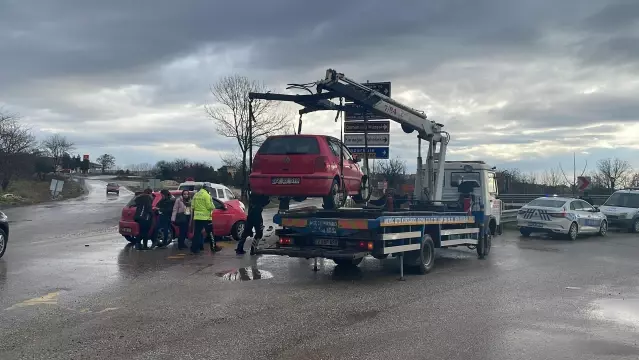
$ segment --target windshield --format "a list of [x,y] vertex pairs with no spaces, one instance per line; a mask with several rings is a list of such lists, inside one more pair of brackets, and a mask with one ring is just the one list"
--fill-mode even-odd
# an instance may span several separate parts
[[635,208],[639,208],[639,194],[627,193],[615,193],[609,197],[603,205],[604,206],[618,207]]
[[480,176],[480,174],[476,172],[452,172],[451,175],[450,180],[450,184],[452,187],[456,187],[463,181],[475,181],[479,184],[481,185]]
[[257,154],[262,155],[318,155],[320,152],[317,138],[308,136],[285,136],[281,137],[273,137],[266,140],[260,148]]
[[566,203],[564,200],[546,199],[536,199],[527,204],[529,206],[547,207],[550,208],[560,208]]

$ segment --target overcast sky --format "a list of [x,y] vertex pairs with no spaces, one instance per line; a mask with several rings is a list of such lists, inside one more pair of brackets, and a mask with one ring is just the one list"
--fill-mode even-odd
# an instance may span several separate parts
[[[540,172],[561,162],[572,168],[572,152],[578,153],[578,165],[605,157],[623,157],[639,169],[639,0],[560,0],[426,0],[383,1],[379,0],[321,1],[279,0],[260,1],[90,0],[0,0],[0,106],[23,117],[41,138],[57,131],[75,142],[80,153],[89,153],[93,159],[103,153],[113,153],[120,165],[186,157],[219,165],[221,154],[235,151],[235,141],[217,136],[214,123],[206,117],[202,106],[212,101],[207,88],[223,75],[240,74],[264,82],[275,91],[284,91],[285,83],[314,81],[323,78],[325,68],[334,68],[359,81],[392,81],[393,97],[425,112],[452,134],[450,159],[484,159],[500,167]],[[413,170],[416,151],[414,136],[403,134],[396,124],[391,137],[391,157],[402,157]],[[339,128],[331,113],[309,116],[304,132],[338,134]]]

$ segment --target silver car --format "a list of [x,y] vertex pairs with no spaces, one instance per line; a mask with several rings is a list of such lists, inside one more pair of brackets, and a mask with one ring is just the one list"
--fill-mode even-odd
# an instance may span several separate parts
[[523,206],[518,212],[517,217],[517,224],[520,231],[523,236],[529,236],[533,233],[547,233],[553,235],[560,235],[565,236],[571,240],[575,240],[579,234],[598,234],[603,236],[607,233],[608,225],[606,216],[596,208],[587,202],[579,199],[559,197],[540,197]]

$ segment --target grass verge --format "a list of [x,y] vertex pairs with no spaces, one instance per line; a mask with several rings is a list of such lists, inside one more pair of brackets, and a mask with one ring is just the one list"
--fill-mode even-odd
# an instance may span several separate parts
[[[6,191],[0,191],[0,205],[8,205],[12,206],[19,205],[29,205],[52,201],[51,195],[49,190],[50,184],[50,179],[45,181],[29,180],[16,180],[10,183]],[[68,178],[64,183],[63,189],[60,197],[55,200],[60,200],[74,198],[83,194],[84,190],[81,184]]]

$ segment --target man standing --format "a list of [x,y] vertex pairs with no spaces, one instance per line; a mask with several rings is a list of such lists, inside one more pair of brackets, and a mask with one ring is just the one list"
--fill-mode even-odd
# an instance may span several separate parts
[[157,203],[158,213],[158,224],[157,228],[158,234],[163,234],[162,241],[158,246],[161,247],[167,246],[173,241],[170,235],[171,219],[175,199],[173,199],[170,193],[166,188],[161,191],[162,199]]
[[[193,228],[193,237],[191,245],[191,252],[196,254],[203,250],[204,242],[203,244],[204,239],[209,237],[209,225],[212,221],[212,215],[213,205],[211,196],[205,184],[194,196],[192,200]],[[206,237],[201,233],[206,232]]]
[[[254,254],[254,248],[263,236],[263,222],[262,213],[264,208],[270,201],[269,197],[263,196],[250,196],[249,201],[249,207],[246,224],[240,240],[237,245],[236,252],[239,255],[245,254],[244,247],[246,240],[249,236],[254,236],[254,240],[251,247],[251,254]],[[253,229],[255,229],[255,235],[253,235]]]
[[134,217],[134,221],[138,224],[139,229],[135,244],[137,250],[141,250],[147,248],[146,243],[149,238],[149,233],[152,221],[152,206],[153,200],[152,193],[152,189],[148,188],[144,190],[144,192],[135,198],[135,203],[136,209]]

